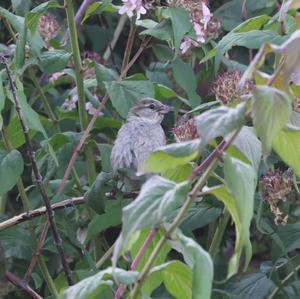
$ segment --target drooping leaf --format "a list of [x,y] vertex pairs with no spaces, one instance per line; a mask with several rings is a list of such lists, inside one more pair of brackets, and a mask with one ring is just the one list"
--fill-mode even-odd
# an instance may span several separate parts
[[118,10],[116,6],[112,4],[111,5],[112,0],[106,0],[102,1],[97,1],[88,6],[82,21],[80,22],[83,23],[87,20],[87,19],[93,15],[97,14],[101,14],[103,12],[117,12]]
[[209,254],[197,243],[192,239],[187,237],[180,232],[176,232],[177,240],[170,242],[171,246],[182,254],[186,263],[188,264],[192,271],[192,299],[210,299],[211,297],[212,286],[213,278],[213,263],[211,258]]
[[162,178],[158,176],[152,176],[143,186],[137,198],[130,204],[123,209],[122,222],[123,223],[122,230],[115,247],[113,258],[113,264],[115,265],[118,257],[122,249],[123,245],[127,240],[129,236],[144,228],[151,228],[161,223],[175,210],[184,202],[188,191],[188,182],[184,182],[177,184],[171,181]]
[[286,128],[288,129],[283,129],[279,131],[273,139],[272,146],[275,152],[281,157],[283,161],[287,164],[294,170],[298,177],[300,177],[300,130],[293,130]]
[[18,36],[17,42],[16,45],[16,49],[14,57],[14,62],[17,69],[17,70],[21,69],[24,65],[25,59],[25,46],[27,39],[27,28],[24,26],[23,26]]
[[93,299],[98,297],[105,289],[113,285],[112,277],[114,276],[120,283],[129,284],[134,283],[138,276],[138,272],[130,271],[126,271],[122,269],[114,268],[116,269],[108,268],[105,270],[101,271],[94,275],[89,277],[82,280],[76,284],[68,288],[64,292],[64,299],[75,299],[73,298],[82,299]]
[[39,59],[39,64],[41,68],[42,71],[48,73],[46,74],[51,74],[62,70],[66,67],[70,59],[71,55],[71,53],[69,53],[63,50],[52,50],[50,51],[46,51],[42,53]]
[[171,42],[173,35],[172,29],[172,25],[170,20],[164,20],[152,28],[147,29],[139,33],[141,34],[138,35],[142,36],[149,35],[154,37],[160,40],[167,41]]
[[[257,172],[258,170],[262,155],[262,146],[260,141],[257,137],[255,133],[255,131],[253,127],[243,126],[241,130],[234,140],[233,140],[232,144],[239,152],[243,154],[252,165]],[[228,151],[231,155],[235,155],[231,149],[230,147]],[[230,137],[231,136],[227,136],[225,139],[229,139]],[[241,159],[241,156],[237,156],[237,158]]]
[[0,178],[1,176],[0,185],[0,194],[4,194],[12,188],[16,184],[19,179],[21,174],[22,174],[24,168],[24,164],[22,156],[19,151],[15,150],[10,151],[12,152],[7,152],[0,150]]
[[236,108],[232,108],[225,106],[218,107],[214,109],[209,110],[203,113],[195,118],[199,134],[204,143],[206,143],[215,138],[219,136],[224,136],[231,132],[235,129],[238,129],[245,121],[246,106],[245,103],[241,103],[236,106]]
[[287,95],[282,91],[272,87],[264,86],[256,86],[253,91],[252,109],[254,125],[258,134],[261,139],[263,152],[266,153],[270,152],[272,144],[273,139],[280,130],[288,121],[292,111],[291,103]]
[[117,80],[118,75],[117,77],[117,73],[115,70],[108,68],[105,66],[101,64],[95,64],[96,77],[98,86],[101,90],[105,90],[105,88],[104,81],[108,82]]
[[143,81],[145,80],[138,81],[125,80],[118,82],[119,81],[104,82],[107,91],[109,95],[111,101],[113,105],[120,115],[124,118],[126,118],[128,112],[131,107],[139,100],[146,97],[154,97],[154,85],[149,81]]
[[177,82],[186,92],[188,96],[190,105],[193,108],[197,107],[201,102],[201,98],[196,92],[197,87],[197,83],[195,75],[193,70],[190,64],[184,62],[178,58],[174,61],[172,65],[174,78]]
[[226,156],[224,167],[226,186],[219,186],[209,189],[208,192],[214,195],[223,202],[230,214],[235,224],[236,234],[236,241],[234,253],[230,260],[228,272],[228,278],[235,274],[238,270],[242,251],[245,250],[246,258],[244,269],[246,268],[250,260],[252,252],[250,240],[250,232],[249,234],[250,225],[253,215],[254,194],[256,186],[256,174],[251,166],[237,159]]

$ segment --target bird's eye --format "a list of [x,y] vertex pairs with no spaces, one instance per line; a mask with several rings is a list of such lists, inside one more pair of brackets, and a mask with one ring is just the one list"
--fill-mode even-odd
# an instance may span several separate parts
[[154,104],[150,104],[148,107],[151,109],[155,109],[155,105]]

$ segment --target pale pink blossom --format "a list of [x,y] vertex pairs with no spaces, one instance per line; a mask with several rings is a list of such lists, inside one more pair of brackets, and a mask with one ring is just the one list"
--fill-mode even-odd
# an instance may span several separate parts
[[136,12],[137,16],[137,20],[140,19],[141,15],[146,14],[147,11],[146,10],[143,6],[142,4],[142,0],[122,0],[123,4],[123,5],[119,10],[119,14],[121,14],[121,15],[126,13],[130,19]]
[[209,9],[203,1],[202,4],[202,18],[200,20],[201,23],[203,23],[205,31],[207,28],[207,26],[209,22],[211,19],[212,15]]
[[[94,115],[97,109],[98,108],[95,108],[91,102],[87,102],[85,105],[85,107],[89,114]],[[103,115],[103,114],[102,112],[98,112],[98,116]]]
[[76,94],[72,94],[74,95],[69,96],[64,102],[62,105],[62,107],[64,110],[71,111],[76,108],[76,104],[78,101],[78,95]]
[[194,29],[196,33],[197,38],[196,38],[199,43],[205,43],[205,33],[202,28],[199,24],[194,22],[193,25]]
[[300,72],[295,72],[291,74],[291,79],[294,84],[298,86],[300,86]]
[[182,54],[185,54],[191,47],[195,47],[198,46],[198,43],[190,38],[189,37],[185,37],[183,41],[182,43],[181,41],[180,49]]

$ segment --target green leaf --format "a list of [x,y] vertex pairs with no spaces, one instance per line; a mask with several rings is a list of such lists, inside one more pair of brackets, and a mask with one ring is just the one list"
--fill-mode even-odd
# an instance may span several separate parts
[[273,139],[272,146],[275,152],[281,157],[283,161],[291,167],[297,175],[299,178],[300,176],[300,132],[299,130],[297,131],[289,129],[284,129],[280,131],[279,131]]
[[251,49],[259,49],[263,43],[281,44],[286,40],[286,36],[281,36],[273,31],[269,30],[253,30],[248,32],[231,32],[224,36],[218,44],[216,48],[217,48],[216,56],[215,61],[215,73],[218,70],[222,59],[225,53],[235,46],[240,46],[245,47]]
[[172,30],[172,26],[170,21],[169,20],[165,20],[160,23],[158,23],[155,27],[147,29],[139,33],[140,36],[144,36],[149,35],[154,37],[160,40],[171,42],[173,35]]
[[112,147],[112,145],[108,144],[97,144],[98,148],[100,152],[101,158],[101,163],[102,171],[105,172],[112,172],[112,168],[110,162],[110,158]]
[[261,28],[261,26],[268,22],[271,18],[270,16],[264,15],[260,15],[246,20],[242,23],[237,26],[237,27],[233,29],[233,32],[248,32],[253,30],[257,30]]
[[18,36],[18,38],[16,44],[16,48],[14,58],[14,62],[17,69],[17,70],[22,69],[23,65],[24,67],[25,57],[25,46],[27,39],[27,28],[24,26],[23,26]]
[[134,106],[137,101],[143,98],[148,97],[154,97],[154,85],[149,81],[143,81],[145,80],[137,81],[126,80],[118,82],[119,81],[104,82],[107,91],[109,95],[111,101],[113,105],[120,115],[124,118],[126,118],[128,112],[132,106]]
[[215,138],[219,136],[224,136],[231,132],[235,129],[239,128],[245,121],[246,106],[245,103],[239,103],[236,108],[232,108],[225,106],[221,106],[214,109],[209,110],[203,113],[195,118],[199,134],[204,143],[206,143]]
[[57,1],[50,1],[42,3],[41,4],[35,7],[27,14],[26,19],[26,27],[32,31],[34,32],[36,31],[39,19],[48,9],[53,8],[61,8],[61,7]]
[[104,231],[108,228],[113,227],[115,227],[121,224],[122,208],[124,205],[123,203],[119,201],[113,202],[108,201],[105,206],[105,213],[100,215],[96,215],[89,223],[88,225],[87,234],[86,238],[84,242],[86,244],[88,244],[95,235]]
[[69,62],[70,58],[72,54],[67,52],[63,50],[52,50],[50,51],[46,51],[42,53],[39,59],[39,67],[40,65],[42,71],[48,73],[46,74],[51,74],[62,70],[66,67]]
[[135,282],[138,276],[138,272],[128,271],[122,269],[114,268],[116,269],[108,268],[108,269],[101,271],[94,275],[89,277],[82,280],[78,283],[68,288],[64,292],[64,299],[92,299],[99,298],[99,295],[108,287],[112,286],[113,282],[111,279],[114,275],[118,282],[126,284],[131,284]]
[[267,298],[270,293],[271,289],[272,289],[276,286],[273,281],[269,279],[265,273],[253,273],[242,276],[238,280],[229,282],[225,289],[229,293],[232,295],[232,298],[254,299],[263,299]]
[[2,150],[0,150],[0,178],[1,176],[0,185],[0,195],[4,194],[12,188],[16,184],[22,173],[24,168],[24,164],[22,156],[17,150],[13,150],[10,152],[6,152]]
[[193,70],[190,64],[184,62],[178,58],[173,62],[172,66],[173,70],[173,74],[176,81],[186,92],[188,96],[190,105],[193,108],[197,107],[201,102],[201,97],[196,93],[197,87],[197,83],[195,75]]
[[[258,170],[260,163],[262,155],[262,146],[260,141],[257,137],[255,133],[255,131],[253,127],[243,126],[241,130],[232,143],[232,146],[234,146],[252,165],[254,169],[258,172]],[[236,155],[232,150],[231,146],[228,150],[228,152],[231,156]],[[239,160],[243,160],[240,154],[236,156]],[[228,136],[224,139],[228,140],[231,136]]]
[[102,214],[104,212],[105,206],[105,194],[106,190],[105,185],[111,180],[113,176],[111,173],[107,173],[101,172],[96,178],[89,190],[86,192],[85,197],[86,198],[88,203],[98,214]]
[[123,223],[122,230],[115,247],[113,258],[113,264],[115,265],[120,252],[124,244],[131,235],[140,230],[146,228],[151,228],[161,223],[175,210],[184,202],[188,191],[188,182],[184,182],[177,184],[171,181],[162,178],[158,176],[152,176],[143,186],[137,198],[130,204],[123,208],[122,223]]
[[[152,269],[149,275],[152,276],[158,272],[161,274],[163,282],[167,290],[174,298],[179,299],[188,298],[192,298],[192,271],[188,266],[183,263],[179,261],[173,261],[166,263],[153,268]],[[194,299],[198,297],[193,297]]]
[[114,81],[117,79],[118,75],[116,71],[105,66],[100,64],[95,64],[96,77],[98,86],[101,90],[105,90],[105,86],[104,81],[109,82]]
[[93,15],[98,14],[100,14],[105,11],[112,12],[116,12],[118,11],[117,7],[111,4],[112,1],[110,0],[104,0],[100,2],[100,1],[95,2],[88,6],[88,7],[85,12],[85,14],[81,23],[82,24],[90,17]]
[[165,176],[170,173],[170,171],[174,170],[179,166],[179,172],[182,171],[182,166],[186,165],[191,161],[195,159],[199,154],[200,140],[196,139],[191,141],[176,143],[161,147],[152,153],[149,158],[145,162],[143,168],[143,172],[155,173],[159,173],[163,176],[170,179],[170,177]]
[[188,12],[182,7],[168,7],[170,8],[163,9],[162,12],[162,16],[166,18],[170,18],[171,20],[173,32],[174,39],[175,51],[174,58],[178,55],[180,45],[182,40],[186,33],[188,33],[192,28],[192,26]]
[[188,298],[197,299],[210,299],[211,297],[212,286],[213,278],[213,263],[211,258],[209,254],[197,243],[193,239],[189,238],[182,234],[181,232],[176,233],[178,240],[170,242],[171,246],[182,254],[186,263],[188,264],[192,271],[192,296]]
[[254,125],[258,134],[262,141],[262,147],[264,153],[269,153],[271,149],[272,141],[273,139],[280,130],[288,121],[292,111],[291,102],[286,94],[282,91],[272,87],[266,86],[256,86],[253,91],[252,109],[253,119]]
[[237,159],[225,156],[224,170],[226,186],[217,186],[206,191],[214,195],[223,202],[230,214],[235,224],[236,232],[236,240],[234,253],[230,260],[227,278],[237,273],[242,252],[245,248],[246,261],[245,262],[244,269],[246,269],[251,258],[252,253],[249,230],[253,214],[254,196],[257,178],[253,168],[249,165]]

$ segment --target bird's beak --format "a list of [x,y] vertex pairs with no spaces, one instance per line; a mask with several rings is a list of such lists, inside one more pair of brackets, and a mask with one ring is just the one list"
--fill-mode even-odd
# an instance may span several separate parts
[[165,114],[169,113],[169,112],[174,110],[173,107],[166,105],[164,105],[160,107],[158,112],[161,114]]

